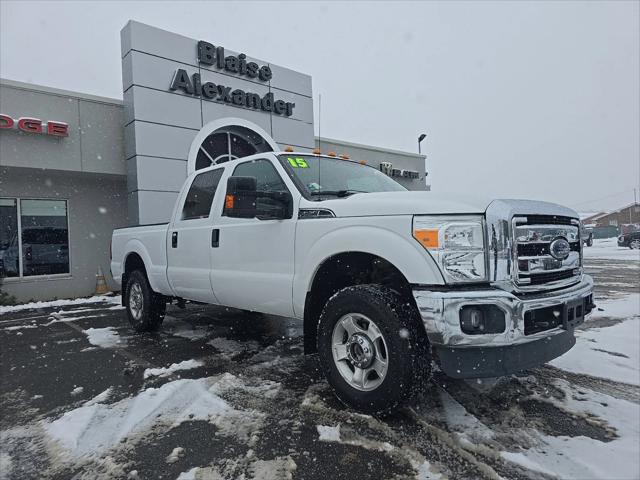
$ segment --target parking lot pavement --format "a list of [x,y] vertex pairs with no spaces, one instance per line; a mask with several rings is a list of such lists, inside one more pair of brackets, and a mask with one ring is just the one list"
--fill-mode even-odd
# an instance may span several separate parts
[[597,311],[579,330],[575,349],[551,364],[504,379],[468,382],[452,380],[436,372],[425,393],[411,405],[384,419],[351,412],[336,400],[318,370],[317,358],[302,355],[301,322],[216,307],[189,306],[185,311],[170,306],[161,332],[137,336],[128,326],[118,297],[93,298],[92,302],[6,311],[0,316],[0,430],[0,478],[163,478],[330,479],[347,478],[510,478],[639,478],[640,386],[638,351],[640,316],[640,262],[634,258],[588,257],[588,271],[595,276]]

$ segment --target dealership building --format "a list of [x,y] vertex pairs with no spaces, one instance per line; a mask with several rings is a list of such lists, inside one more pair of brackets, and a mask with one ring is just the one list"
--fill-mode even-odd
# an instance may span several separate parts
[[378,168],[411,190],[426,190],[425,156],[332,139],[318,139],[314,134],[312,81],[311,76],[230,50],[211,39],[193,39],[130,20],[121,32],[123,99],[113,99],[0,79],[0,288],[21,301],[86,296],[95,292],[97,270],[103,271],[109,288],[117,288],[109,274],[109,246],[113,228],[169,221],[175,199],[187,175],[200,168],[244,156],[289,148],[310,153],[314,148],[344,154]]

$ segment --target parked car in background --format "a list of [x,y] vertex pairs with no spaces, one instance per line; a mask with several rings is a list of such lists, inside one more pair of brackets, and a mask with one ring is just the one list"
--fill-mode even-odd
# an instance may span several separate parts
[[581,239],[583,240],[583,244],[586,246],[592,246],[593,244],[593,225],[589,224],[585,225],[586,224],[582,224],[581,227]]
[[[49,275],[69,273],[68,229],[59,227],[32,227],[23,229],[22,240],[23,276],[40,275]],[[20,255],[19,239],[16,233],[8,242],[0,246],[0,277],[16,277],[20,275],[18,259]]]
[[628,247],[632,249],[640,249],[640,229],[632,232],[621,235],[618,238],[618,247]]

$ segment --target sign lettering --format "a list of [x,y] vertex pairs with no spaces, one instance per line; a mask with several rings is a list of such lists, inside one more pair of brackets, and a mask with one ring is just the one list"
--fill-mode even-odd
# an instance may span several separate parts
[[44,122],[40,119],[28,117],[22,117],[16,120],[9,116],[4,114],[0,114],[0,130],[5,130],[16,129],[27,133],[42,134],[61,137],[67,137],[69,134],[69,127],[67,123],[56,121],[51,121]]

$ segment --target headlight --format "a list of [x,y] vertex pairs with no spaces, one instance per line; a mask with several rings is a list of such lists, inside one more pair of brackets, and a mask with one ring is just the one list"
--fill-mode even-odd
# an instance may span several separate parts
[[453,217],[431,216],[415,216],[413,222],[413,236],[424,248],[428,250],[439,265],[446,281],[458,283],[486,281],[487,277],[484,244],[483,218],[479,216],[461,216]]

